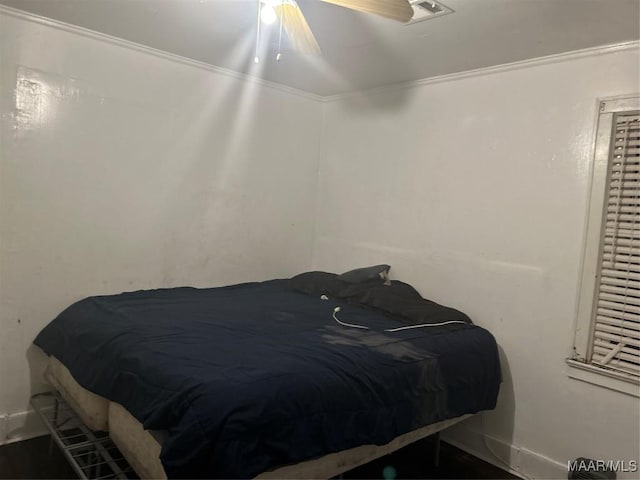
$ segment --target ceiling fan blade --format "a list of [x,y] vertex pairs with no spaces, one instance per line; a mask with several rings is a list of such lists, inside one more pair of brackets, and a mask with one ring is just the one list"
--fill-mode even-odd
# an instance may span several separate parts
[[374,14],[395,20],[405,23],[409,21],[413,16],[413,9],[408,0],[322,0],[322,1],[357,11]]
[[319,45],[312,32],[303,14],[298,5],[294,3],[286,2],[274,7],[277,15],[282,22],[283,27],[292,43],[295,50],[302,53],[311,54],[320,54],[321,52]]

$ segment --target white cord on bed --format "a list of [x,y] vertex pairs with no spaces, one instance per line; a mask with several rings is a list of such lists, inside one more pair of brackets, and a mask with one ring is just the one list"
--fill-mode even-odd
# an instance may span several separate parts
[[[395,332],[403,330],[413,329],[417,328],[430,327],[441,326],[449,324],[460,323],[467,324],[467,322],[461,321],[447,321],[445,322],[435,323],[415,325],[393,328],[394,329],[386,329],[382,331],[389,332]],[[334,320],[341,325],[354,328],[369,329],[369,327],[360,325],[346,323],[339,320],[336,314],[341,311],[341,307],[335,307],[332,315]]]
[[447,321],[443,322],[428,324],[423,324],[407,326],[383,330],[389,332],[393,332],[417,328],[428,327],[441,326],[449,324],[453,324],[457,323],[468,324],[467,322],[461,321]]
[[369,329],[369,327],[358,325],[346,323],[341,321],[337,318],[336,313],[340,311],[340,307],[336,307],[333,311],[333,317],[336,322],[344,326],[356,328],[365,329]]

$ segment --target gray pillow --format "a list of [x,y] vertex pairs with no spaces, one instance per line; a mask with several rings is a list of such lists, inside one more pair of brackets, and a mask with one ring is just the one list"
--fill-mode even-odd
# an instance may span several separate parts
[[339,279],[349,283],[358,283],[369,282],[377,280],[383,283],[387,283],[388,281],[390,266],[385,264],[368,267],[360,268],[343,273],[337,277]]

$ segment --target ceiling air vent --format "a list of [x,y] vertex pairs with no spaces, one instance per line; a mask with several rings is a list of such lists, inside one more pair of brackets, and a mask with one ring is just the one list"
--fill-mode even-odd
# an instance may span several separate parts
[[409,0],[414,12],[412,19],[406,24],[408,25],[452,13],[453,13],[453,10],[438,1],[432,0]]

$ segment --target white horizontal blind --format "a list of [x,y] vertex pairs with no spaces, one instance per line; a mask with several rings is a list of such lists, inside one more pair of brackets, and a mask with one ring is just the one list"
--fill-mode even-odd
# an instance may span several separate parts
[[640,377],[640,111],[614,114],[612,137],[609,156],[609,170],[602,235],[599,270],[590,354],[591,363]]

